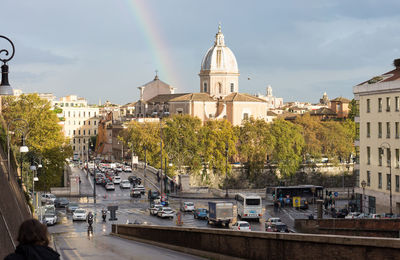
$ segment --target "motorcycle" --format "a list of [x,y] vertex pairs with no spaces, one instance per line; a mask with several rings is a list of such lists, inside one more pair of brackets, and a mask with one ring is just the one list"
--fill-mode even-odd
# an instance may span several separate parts
[[93,217],[88,217],[88,220],[89,228],[91,228],[93,223]]
[[104,209],[102,212],[102,216],[103,222],[106,222],[107,213]]

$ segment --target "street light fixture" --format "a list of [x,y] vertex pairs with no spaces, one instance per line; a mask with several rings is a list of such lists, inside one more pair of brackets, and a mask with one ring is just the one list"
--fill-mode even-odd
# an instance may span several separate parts
[[9,66],[8,68],[7,62],[11,60],[13,57],[15,53],[15,48],[13,43],[11,40],[4,36],[0,35],[0,38],[2,38],[6,40],[10,43],[12,48],[12,52],[10,56],[9,51],[5,49],[0,49],[0,54],[4,52],[5,56],[9,56],[9,57],[4,59],[0,59],[0,61],[4,63],[1,67],[1,71],[2,75],[0,87],[0,95],[3,96],[9,95],[13,95],[13,90],[9,83],[8,78]]
[[365,206],[364,208],[365,204],[364,202],[365,200],[365,192],[366,182],[364,179],[361,183],[362,189],[363,187],[363,191],[362,206],[361,204],[362,208],[362,212],[365,213],[365,208],[364,210]]
[[384,149],[386,144],[388,148],[387,153],[387,162],[389,169],[389,183],[390,201],[390,215],[393,215],[392,206],[392,175],[391,171],[392,167],[391,168],[392,163],[391,156],[391,147],[389,143],[385,142],[383,142],[380,146],[380,147],[384,152],[383,147]]

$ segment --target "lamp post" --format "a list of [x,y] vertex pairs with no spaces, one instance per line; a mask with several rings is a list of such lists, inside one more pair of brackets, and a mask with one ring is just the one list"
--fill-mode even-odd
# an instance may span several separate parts
[[[28,122],[25,120],[20,118],[16,118],[9,122],[8,121],[7,128],[7,134],[6,132],[7,138],[7,159],[8,177],[8,181],[10,181],[11,166],[10,161],[10,148],[11,150],[10,143],[9,131],[11,124],[12,124],[17,121],[21,121],[25,123],[25,126],[27,132],[29,128]],[[26,153],[28,151],[28,147],[24,148],[21,150],[22,146],[20,149],[20,152],[24,152],[26,149]],[[21,128],[21,133],[23,133]]]
[[227,180],[228,164],[228,154],[229,150],[228,143],[227,141],[225,149],[226,155],[226,164],[225,179],[225,184],[226,192],[225,197],[228,198],[228,185]]
[[1,71],[2,75],[0,87],[0,96],[7,95],[13,95],[13,90],[9,83],[8,78],[9,66],[8,68],[7,62],[11,60],[14,56],[15,52],[15,48],[13,42],[8,38],[4,36],[0,35],[0,38],[2,38],[6,40],[10,43],[12,48],[12,51],[11,56],[8,50],[4,49],[0,49],[0,55],[5,52],[5,56],[9,57],[4,59],[0,58],[0,61],[4,63],[1,67]]
[[163,161],[162,150],[163,152],[162,143],[162,114],[160,111],[159,115],[160,129],[160,178],[160,191],[161,195],[163,193],[162,180],[163,175],[162,171]]
[[389,143],[385,142],[383,142],[380,147],[383,151],[383,147],[384,149],[386,144],[388,148],[387,153],[387,162],[389,169],[389,183],[390,201],[390,215],[393,215],[392,206],[392,183],[391,162],[391,147]]
[[365,213],[364,205],[366,204],[364,203],[365,197],[365,192],[366,182],[364,179],[361,183],[361,185],[363,189],[362,206],[361,204],[362,210],[362,212]]
[[[32,170],[32,198],[34,201],[33,205],[34,207],[34,211],[37,207],[37,196],[35,194],[35,182],[39,180],[37,176],[37,170],[38,168],[42,168],[41,160],[40,158],[36,168],[35,162],[33,159],[30,168],[31,172]],[[32,214],[33,216],[33,211]]]
[[144,161],[145,159],[144,166],[144,183],[146,180],[146,174],[147,160],[147,147],[148,146],[144,145],[144,150],[145,154]]

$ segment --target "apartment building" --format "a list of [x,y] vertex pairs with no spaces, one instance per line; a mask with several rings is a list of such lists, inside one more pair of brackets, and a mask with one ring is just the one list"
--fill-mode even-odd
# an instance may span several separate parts
[[357,198],[363,211],[373,213],[389,213],[391,203],[393,213],[400,214],[400,60],[395,60],[395,69],[357,85],[353,87],[353,92],[359,107],[359,115],[355,118],[359,131],[359,139],[355,143],[359,152],[359,162],[354,166],[357,174]]
[[86,160],[89,155],[89,149],[90,138],[95,136],[98,134],[99,112],[99,107],[88,105],[87,100],[83,98],[80,98],[75,95],[69,95],[71,96],[62,97],[57,100],[53,100],[52,104],[54,108],[58,108],[62,110],[58,115],[64,123],[63,128],[65,136],[69,137],[74,153],[75,159],[78,155],[81,160]]

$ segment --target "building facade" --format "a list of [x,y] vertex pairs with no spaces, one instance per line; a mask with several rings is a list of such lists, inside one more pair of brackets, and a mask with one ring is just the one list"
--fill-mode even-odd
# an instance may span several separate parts
[[364,212],[368,211],[372,213],[377,212],[377,213],[390,212],[390,201],[392,201],[392,211],[400,215],[400,102],[400,68],[398,65],[394,70],[369,80],[353,87],[353,93],[359,107],[359,116],[354,119],[358,125],[359,131],[359,140],[356,141],[356,145],[359,152],[359,161],[355,168],[357,176],[357,191],[359,199]]
[[89,150],[88,150],[91,137],[95,137],[98,133],[99,109],[97,106],[89,106],[86,99],[77,97],[76,95],[69,95],[71,96],[61,97],[60,99],[51,101],[53,108],[59,108],[63,111],[57,115],[64,122],[63,129],[65,136],[69,138],[74,154],[79,156],[80,160],[86,160],[89,156]]

